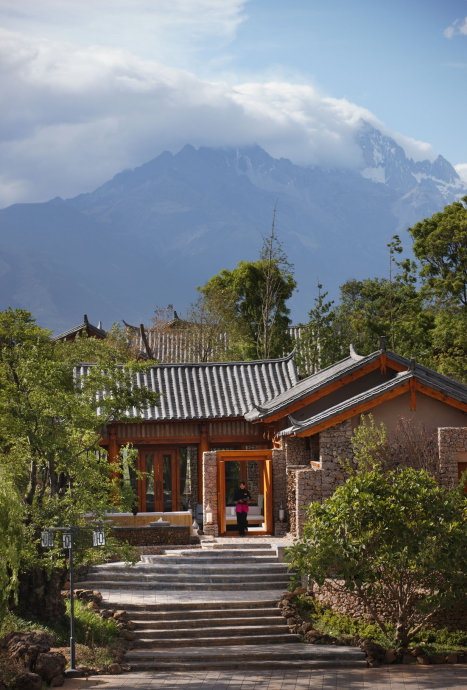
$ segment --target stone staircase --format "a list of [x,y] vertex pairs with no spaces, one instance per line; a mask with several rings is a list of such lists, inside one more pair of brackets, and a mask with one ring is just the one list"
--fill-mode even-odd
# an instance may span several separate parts
[[134,566],[111,564],[92,568],[87,579],[76,586],[101,590],[107,605],[125,609],[133,622],[136,638],[124,660],[133,670],[157,670],[311,668],[327,666],[352,666],[365,665],[364,654],[355,648],[304,644],[297,635],[291,633],[276,604],[280,595],[288,586],[290,575],[285,564],[279,562],[277,549],[269,543],[232,543],[211,543],[201,549],[173,550],[158,556],[142,556],[142,561]]

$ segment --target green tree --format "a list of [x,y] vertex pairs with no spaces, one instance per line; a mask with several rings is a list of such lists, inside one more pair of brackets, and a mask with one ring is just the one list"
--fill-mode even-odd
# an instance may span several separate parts
[[[89,338],[79,338],[75,343],[53,343],[48,332],[38,327],[28,312],[10,309],[0,313],[0,468],[7,473],[20,497],[25,525],[34,548],[25,552],[19,582],[20,607],[34,613],[53,617],[62,611],[57,590],[62,583],[54,568],[59,562],[57,552],[43,554],[39,539],[41,526],[81,523],[84,513],[102,514],[116,498],[115,475],[110,472],[106,455],[100,448],[101,431],[104,425],[119,418],[128,411],[137,417],[145,406],[156,403],[156,395],[134,385],[135,373],[144,369],[146,365],[132,361],[121,364],[121,348],[114,349],[111,343]],[[82,376],[76,376],[73,369],[82,362],[95,362],[96,366],[86,368]]]
[[413,248],[415,254],[422,266],[420,274],[429,293],[442,302],[467,307],[467,195],[463,199],[445,207],[443,211],[435,214],[410,228],[409,231],[414,241]]
[[341,301],[336,311],[335,322],[349,342],[353,343],[362,354],[368,354],[379,347],[380,336],[388,336],[390,348],[405,356],[414,357],[429,364],[431,353],[431,335],[434,319],[433,313],[425,306],[423,296],[417,286],[417,278],[414,263],[408,259],[397,261],[395,257],[402,249],[397,235],[389,245],[390,259],[390,271],[389,278],[372,278],[348,281],[341,286]]
[[460,489],[450,490],[439,485],[426,471],[408,468],[386,471],[376,466],[370,470],[355,473],[322,504],[314,503],[310,505],[303,536],[288,552],[291,566],[321,585],[330,577],[334,587],[356,596],[384,633],[390,637],[392,625],[396,631],[394,643],[403,651],[419,630],[431,620],[439,610],[463,594],[467,583],[467,544],[465,524],[465,499]]
[[300,371],[309,374],[316,372],[332,364],[348,355],[349,342],[345,342],[345,339],[336,322],[336,313],[333,300],[327,300],[328,292],[322,291],[323,285],[319,282],[317,286],[318,292],[313,305],[309,313],[309,320],[302,330],[302,336],[298,345],[297,360]]
[[275,234],[274,222],[270,236],[265,239],[259,260],[252,262],[241,261],[233,270],[224,269],[214,276],[203,286],[199,288],[204,302],[203,309],[212,314],[214,321],[223,325],[228,335],[231,357],[243,359],[258,359],[282,356],[290,347],[290,340],[286,331],[290,323],[289,311],[287,304],[296,286],[291,267]]

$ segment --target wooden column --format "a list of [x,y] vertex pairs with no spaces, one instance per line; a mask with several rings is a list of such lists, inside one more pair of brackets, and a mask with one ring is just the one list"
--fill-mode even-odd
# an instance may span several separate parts
[[203,453],[210,450],[209,436],[208,425],[204,423],[200,425],[200,440],[198,454],[198,503],[203,503],[203,476],[202,471]]

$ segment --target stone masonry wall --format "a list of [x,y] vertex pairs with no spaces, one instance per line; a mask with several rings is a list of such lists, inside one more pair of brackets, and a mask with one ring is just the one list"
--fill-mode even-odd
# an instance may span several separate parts
[[467,427],[444,427],[438,429],[438,440],[440,473],[440,478],[443,484],[450,487],[455,486],[458,481],[458,462],[467,462]]
[[287,509],[287,489],[286,466],[286,452],[282,449],[272,449],[272,455],[273,509],[274,532],[275,536],[284,536],[287,531],[287,523],[284,519],[283,523],[279,521],[279,511],[281,507],[285,510]]
[[295,514],[296,536],[302,536],[303,530],[307,515],[307,507],[311,502],[321,500],[324,480],[324,472],[320,469],[309,468],[297,469],[295,471],[296,482],[295,499]]
[[[203,489],[203,509],[204,519],[203,530],[206,535],[219,536],[218,515],[217,471],[217,455],[216,451],[203,452],[203,469],[202,473]],[[212,523],[206,523],[206,516],[208,512],[212,513]]]
[[311,458],[310,453],[307,449],[307,439],[303,438],[285,437],[284,442],[284,446],[286,454],[286,458],[287,466],[303,466],[308,465]]
[[[372,619],[371,615],[353,593],[346,591],[342,591],[339,587],[339,582],[328,580],[321,586],[313,585],[313,594],[317,600],[333,609],[334,611],[357,618]],[[431,623],[436,626],[465,630],[467,629],[467,602],[464,606],[457,604],[438,613]],[[377,611],[386,617],[396,614],[391,610],[390,601],[375,601],[373,603]]]
[[320,458],[322,473],[322,498],[325,499],[332,495],[334,491],[345,479],[344,473],[341,466],[342,461],[348,460],[349,461],[353,460],[353,452],[351,444],[352,434],[353,430],[351,420],[347,420],[342,423],[330,429],[320,432]]

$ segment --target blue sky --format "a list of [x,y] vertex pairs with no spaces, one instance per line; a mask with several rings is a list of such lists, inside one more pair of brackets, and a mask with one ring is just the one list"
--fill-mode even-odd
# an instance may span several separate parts
[[354,134],[360,120],[367,119],[398,139],[409,155],[419,159],[441,153],[467,177],[467,0],[4,0],[0,0],[0,87],[3,93],[0,114],[0,207],[18,201],[46,200],[56,195],[69,196],[94,188],[123,168],[137,166],[166,149],[176,150],[185,144],[220,146],[259,143],[274,155],[284,155],[301,164],[359,166]]

